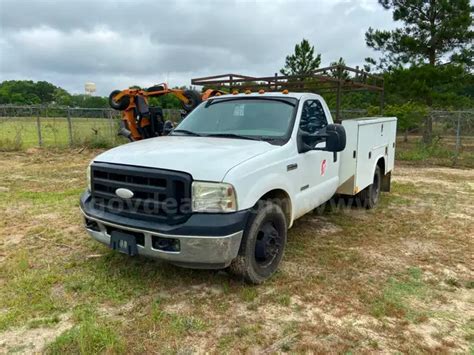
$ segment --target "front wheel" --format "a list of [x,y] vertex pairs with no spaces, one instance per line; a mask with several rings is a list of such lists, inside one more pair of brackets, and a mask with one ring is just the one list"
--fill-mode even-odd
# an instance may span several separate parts
[[271,276],[278,268],[283,256],[287,238],[287,227],[285,215],[279,205],[266,201],[262,201],[253,211],[245,230],[237,258],[230,264],[230,270],[235,274],[244,278],[247,282],[255,284],[261,284]]

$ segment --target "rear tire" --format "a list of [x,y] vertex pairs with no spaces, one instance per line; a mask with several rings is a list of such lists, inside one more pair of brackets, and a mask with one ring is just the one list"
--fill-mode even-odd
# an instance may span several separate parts
[[194,90],[184,90],[183,94],[189,101],[187,104],[183,103],[182,104],[183,109],[188,113],[190,112],[199,105],[202,101],[202,99],[200,93]]
[[115,101],[114,98],[117,95],[122,91],[119,90],[113,90],[109,96],[109,105],[114,109],[121,111],[125,110],[128,107],[130,103],[130,97],[128,96],[123,96],[119,101]]
[[361,206],[367,209],[371,209],[375,207],[378,202],[380,198],[380,194],[382,177],[380,167],[376,165],[376,169],[374,174],[373,183],[360,192],[358,198]]
[[230,266],[230,271],[236,275],[241,277],[251,284],[260,284],[272,276],[278,268],[283,256],[287,238],[287,225],[285,215],[280,206],[269,201],[261,201],[258,207],[255,208],[246,226],[237,258],[233,260]]

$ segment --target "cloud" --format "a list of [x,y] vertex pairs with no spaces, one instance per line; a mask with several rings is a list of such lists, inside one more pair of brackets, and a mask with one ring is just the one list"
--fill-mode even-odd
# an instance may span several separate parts
[[384,10],[373,1],[360,0],[276,1],[230,1],[202,0],[198,2],[184,1],[112,1],[108,0],[58,1],[49,0],[37,1],[2,0],[0,4],[0,80],[15,79],[47,80],[72,92],[82,92],[85,81],[96,81],[99,94],[106,95],[113,89],[126,87],[133,84],[145,86],[167,80],[172,85],[189,85],[191,77],[233,72],[255,75],[271,75],[282,67],[286,55],[292,52],[295,44],[305,38],[315,45],[316,51],[322,53],[323,66],[342,57],[351,65],[361,65],[365,57],[374,54],[365,46],[364,33],[368,27],[384,28],[393,27],[390,13]]

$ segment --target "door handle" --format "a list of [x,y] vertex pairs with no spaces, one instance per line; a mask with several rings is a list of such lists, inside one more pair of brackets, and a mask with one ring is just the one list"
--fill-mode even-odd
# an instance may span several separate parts
[[287,165],[287,171],[289,171],[297,169],[298,165],[295,163]]

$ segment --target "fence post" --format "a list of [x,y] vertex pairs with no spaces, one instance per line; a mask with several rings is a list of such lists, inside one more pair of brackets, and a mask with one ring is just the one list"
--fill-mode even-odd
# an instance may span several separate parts
[[41,147],[43,145],[41,129],[40,116],[41,109],[40,111],[39,109],[36,121],[37,126],[38,142],[39,146]]
[[458,112],[457,124],[456,135],[456,152],[458,155],[461,147],[461,112]]
[[110,131],[111,143],[114,144],[116,143],[117,139],[115,132],[115,129],[113,115],[111,110],[107,110],[107,114],[109,122]]
[[67,118],[68,130],[69,140],[69,144],[72,148],[73,144],[73,137],[72,128],[71,115],[70,110],[71,109],[67,108]]

